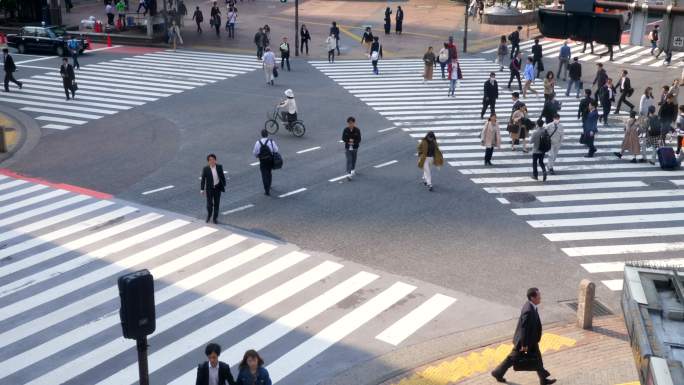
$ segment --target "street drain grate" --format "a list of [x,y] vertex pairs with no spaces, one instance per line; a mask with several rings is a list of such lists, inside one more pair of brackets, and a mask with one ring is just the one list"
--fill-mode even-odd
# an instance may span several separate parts
[[533,194],[527,193],[507,193],[509,194],[504,194],[504,197],[508,200],[512,202],[521,203],[526,203],[533,202],[537,199],[536,198]]
[[[597,300],[594,300],[593,312],[593,316],[598,317],[605,316],[609,316],[614,314],[610,309]],[[576,313],[578,306],[577,301],[569,301],[564,304]]]

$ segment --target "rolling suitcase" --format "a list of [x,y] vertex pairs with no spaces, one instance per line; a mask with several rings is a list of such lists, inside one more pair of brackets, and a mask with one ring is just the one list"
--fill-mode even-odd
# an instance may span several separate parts
[[658,159],[661,169],[665,170],[669,170],[673,169],[677,167],[677,161],[674,150],[670,147],[661,147],[657,149],[657,153]]

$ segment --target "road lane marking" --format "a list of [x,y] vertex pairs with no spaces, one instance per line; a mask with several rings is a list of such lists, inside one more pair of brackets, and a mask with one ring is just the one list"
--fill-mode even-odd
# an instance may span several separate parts
[[336,182],[344,179],[352,175],[349,174],[346,174],[344,175],[330,179],[329,178],[329,182]]
[[321,149],[320,145],[315,147],[313,147],[301,150],[296,152],[298,154],[300,154]]
[[391,127],[387,128],[379,130],[377,131],[380,133],[392,130],[396,128],[397,127]]
[[256,166],[260,164],[260,162],[258,161],[256,162],[250,163],[250,166]]
[[278,196],[278,198],[282,198],[286,197],[303,192],[307,190],[307,188],[302,188],[282,194]]
[[[608,262],[590,263],[580,264],[588,273],[597,273],[620,272],[624,270],[625,262],[615,261],[617,262]],[[667,266],[680,266],[684,265],[684,258],[679,258],[677,259],[665,259],[643,260],[639,260],[638,262],[646,263],[650,266],[661,266],[664,268]]]
[[227,215],[233,213],[241,211],[254,207],[254,204],[247,204],[233,209],[222,212],[223,215]]
[[[607,255],[636,254],[647,253],[670,252],[680,251],[684,250],[684,242],[674,242],[670,243],[655,243],[637,244],[615,245],[594,246],[578,247],[562,248],[563,252],[572,257]],[[673,259],[673,265],[677,260]]]
[[[49,186],[37,184],[32,186],[21,189],[13,192],[0,195],[0,202],[15,198],[21,196],[28,194],[47,188]],[[5,178],[0,178],[1,180]],[[20,183],[20,185],[24,183]]]
[[572,184],[542,185],[522,186],[500,187],[487,187],[483,189],[489,193],[516,193],[523,192],[556,191],[582,190],[591,189],[609,189],[616,188],[639,187],[648,187],[648,185],[640,181],[634,181],[632,182],[604,182],[590,183]]
[[169,185],[159,188],[142,192],[142,195],[147,195],[158,192],[174,188],[174,186],[172,185]]
[[505,198],[497,197],[496,199],[502,204],[510,204],[510,201],[509,200]]
[[529,225],[535,228],[564,227],[569,226],[593,226],[613,224],[629,224],[655,222],[684,221],[684,216],[680,213],[669,213],[665,214],[635,215],[597,217],[590,217],[563,219],[539,220],[526,221]]
[[615,280],[605,280],[601,281],[609,290],[614,291],[621,291],[623,287],[623,280],[621,279],[617,279]]
[[375,337],[377,339],[392,345],[397,346],[416,331],[432,320],[454,303],[457,299],[440,294],[436,294],[414,309]]
[[380,168],[388,166],[399,162],[397,160],[393,160],[391,161],[390,161],[373,166],[375,168]]
[[553,242],[561,242],[574,241],[590,240],[613,239],[637,238],[646,237],[677,236],[684,234],[684,227],[661,227],[659,228],[640,228],[598,231],[574,232],[549,233],[544,235],[547,239]]

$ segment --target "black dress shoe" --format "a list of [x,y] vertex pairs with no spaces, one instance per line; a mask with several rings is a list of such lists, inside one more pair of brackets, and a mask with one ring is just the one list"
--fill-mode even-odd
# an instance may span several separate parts
[[558,380],[554,379],[545,379],[543,383],[541,384],[549,385],[553,384]]
[[494,377],[497,382],[502,383],[506,383],[505,377],[499,376],[493,372],[489,373]]
[[210,219],[210,217],[207,217],[205,222],[208,223],[209,223]]
[[217,218],[214,218],[213,221],[214,224],[218,224]]

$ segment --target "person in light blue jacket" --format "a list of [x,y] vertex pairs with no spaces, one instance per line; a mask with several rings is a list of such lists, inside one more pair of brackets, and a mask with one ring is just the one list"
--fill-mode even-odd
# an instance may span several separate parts
[[527,97],[526,96],[528,91],[537,94],[539,92],[531,88],[532,83],[536,77],[535,72],[534,61],[532,57],[527,57],[527,63],[524,69],[523,75],[525,79],[525,84],[523,88],[523,98]]
[[597,150],[594,145],[595,137],[598,131],[597,127],[599,116],[597,109],[597,103],[593,100],[589,105],[589,112],[586,119],[583,124],[583,142],[589,149],[588,153],[585,157],[591,158]]
[[239,373],[236,381],[236,385],[273,385],[268,372],[263,366],[264,361],[255,350],[249,350],[244,353],[243,359],[239,365]]

